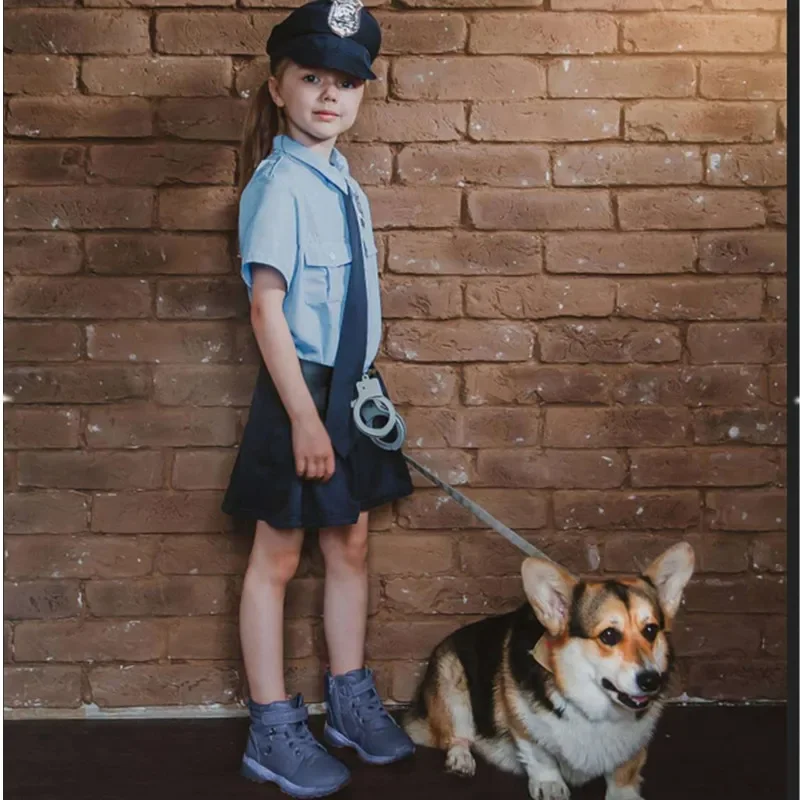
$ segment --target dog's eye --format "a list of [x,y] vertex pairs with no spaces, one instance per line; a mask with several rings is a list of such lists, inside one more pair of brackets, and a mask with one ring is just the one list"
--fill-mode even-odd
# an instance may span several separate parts
[[650,642],[653,642],[657,636],[659,632],[659,626],[653,623],[646,625],[642,632],[643,636]]
[[621,633],[615,629],[610,627],[600,632],[599,638],[601,642],[608,646],[613,646],[620,642],[622,638]]

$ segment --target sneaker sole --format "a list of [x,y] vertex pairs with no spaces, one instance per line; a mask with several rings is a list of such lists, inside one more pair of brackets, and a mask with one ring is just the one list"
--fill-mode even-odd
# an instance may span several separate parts
[[326,742],[332,746],[339,747],[347,747],[355,749],[361,760],[369,764],[380,765],[392,763],[409,757],[414,754],[416,748],[412,748],[409,752],[399,755],[389,756],[378,756],[367,753],[361,746],[351,740],[339,731],[331,726],[326,722],[323,735]]
[[242,761],[240,772],[241,776],[258,783],[273,782],[285,793],[298,798],[315,798],[328,796],[343,788],[350,782],[349,778],[342,783],[329,788],[308,788],[294,784],[286,778],[271,771],[253,759],[245,756]]

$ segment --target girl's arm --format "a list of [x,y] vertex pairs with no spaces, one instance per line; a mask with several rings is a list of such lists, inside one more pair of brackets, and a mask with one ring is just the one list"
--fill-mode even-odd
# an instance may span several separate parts
[[285,279],[277,270],[270,268],[253,269],[251,312],[251,324],[263,359],[291,421],[293,445],[297,474],[301,477],[327,480],[333,475],[335,462],[331,442],[302,374],[293,339],[283,311],[283,303],[286,291]]

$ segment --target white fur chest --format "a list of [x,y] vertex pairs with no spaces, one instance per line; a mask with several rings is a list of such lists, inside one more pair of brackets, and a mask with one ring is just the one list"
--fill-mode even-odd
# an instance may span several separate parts
[[574,785],[580,785],[594,778],[611,772],[641,750],[649,742],[659,715],[656,708],[640,721],[626,715],[618,720],[590,720],[569,704],[560,718],[551,713],[538,713],[532,708],[525,709],[524,720],[534,740],[558,762],[564,779]]

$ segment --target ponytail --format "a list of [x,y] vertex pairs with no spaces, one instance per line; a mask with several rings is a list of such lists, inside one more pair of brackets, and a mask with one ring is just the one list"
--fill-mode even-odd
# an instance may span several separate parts
[[[241,194],[261,161],[271,153],[274,139],[279,133],[281,128],[282,112],[275,103],[269,91],[269,79],[262,83],[251,102],[244,125],[240,149],[239,190]],[[272,74],[279,78],[285,67],[286,61],[281,61]]]

